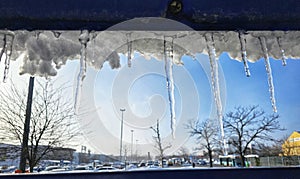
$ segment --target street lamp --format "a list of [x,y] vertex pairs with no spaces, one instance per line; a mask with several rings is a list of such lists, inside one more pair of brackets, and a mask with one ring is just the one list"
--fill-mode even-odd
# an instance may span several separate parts
[[123,112],[126,110],[121,108],[120,110],[122,114],[121,121],[121,130],[120,145],[120,161],[122,161],[122,145],[123,131]]
[[131,161],[133,161],[133,134],[134,130],[131,130]]

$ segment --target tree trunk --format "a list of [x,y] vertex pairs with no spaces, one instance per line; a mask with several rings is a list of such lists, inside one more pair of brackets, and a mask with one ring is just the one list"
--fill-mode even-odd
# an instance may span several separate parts
[[212,150],[208,150],[209,155],[209,159],[210,167],[213,167],[212,154]]
[[245,158],[243,154],[241,153],[240,152],[241,162],[241,166],[244,167],[245,167]]
[[32,173],[34,168],[34,162],[30,162],[29,165],[30,169],[30,173]]

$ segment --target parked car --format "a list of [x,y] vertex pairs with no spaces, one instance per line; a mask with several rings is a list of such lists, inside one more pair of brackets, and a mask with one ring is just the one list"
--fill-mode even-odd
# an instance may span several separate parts
[[55,172],[61,172],[68,171],[66,169],[60,166],[49,166],[44,169],[46,170],[41,171],[42,173]]
[[145,167],[146,166],[146,162],[143,161],[139,163],[138,166],[139,167]]
[[10,166],[8,167],[1,167],[0,172],[1,173],[12,173],[18,168],[15,166]]
[[108,166],[104,166],[97,169],[99,170],[97,171],[102,172],[107,172],[119,170],[117,168]]
[[[121,162],[114,162],[111,166],[111,167],[119,169],[123,169],[125,167],[125,163]],[[104,166],[104,165],[103,164],[103,166]]]
[[207,165],[207,162],[204,160],[198,160],[197,164],[198,163],[200,165]]
[[78,166],[73,169],[74,170],[93,170],[93,167],[91,166]]

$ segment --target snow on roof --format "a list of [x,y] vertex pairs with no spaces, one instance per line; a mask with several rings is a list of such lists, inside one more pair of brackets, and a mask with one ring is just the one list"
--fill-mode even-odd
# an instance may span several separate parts
[[[138,52],[147,59],[153,57],[160,61],[163,57],[163,40],[171,41],[174,45],[174,64],[182,65],[181,57],[184,55],[195,57],[196,53],[208,53],[206,34],[211,34],[217,57],[224,52],[228,52],[229,56],[234,60],[242,61],[242,51],[244,50],[248,61],[252,62],[256,61],[265,55],[262,49],[260,39],[263,36],[266,40],[267,52],[269,56],[278,59],[287,58],[298,59],[300,56],[300,32],[296,31],[250,31],[246,32],[240,31],[196,31],[185,25],[169,19],[159,18],[136,18],[118,24],[104,31],[93,31],[86,33],[79,31],[27,31],[23,30],[13,31],[0,31],[0,36],[4,37],[0,44],[0,48],[6,47],[8,53],[12,48],[11,59],[15,60],[19,57],[23,59],[23,64],[20,68],[20,74],[28,74],[40,76],[55,76],[59,68],[66,63],[67,60],[79,59],[82,46],[80,40],[86,40],[87,64],[99,70],[107,60],[113,69],[120,67],[119,54],[127,54],[129,43],[133,52]],[[133,26],[136,31],[131,31]],[[172,31],[176,26],[177,31]],[[159,29],[156,31],[147,29]],[[127,26],[129,30],[125,30]]]

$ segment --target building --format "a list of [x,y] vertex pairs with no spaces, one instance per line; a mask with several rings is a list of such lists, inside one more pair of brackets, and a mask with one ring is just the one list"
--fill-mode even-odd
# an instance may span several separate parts
[[[21,147],[20,145],[16,145],[10,144],[0,143],[0,167],[3,166],[19,166],[20,159]],[[50,160],[65,161],[63,160],[69,161],[73,161],[73,154],[76,150],[71,148],[55,147],[49,152],[45,155],[43,157],[41,160]],[[39,149],[42,149],[48,146],[45,146],[41,145],[40,147],[39,145]]]
[[283,144],[282,147],[283,155],[286,156],[300,156],[300,131],[294,131],[287,139]]
[[0,143],[0,166],[17,166],[19,163],[20,149],[20,145],[16,145]]
[[43,157],[44,160],[65,160],[72,161],[73,159],[73,153],[77,150],[70,148],[69,148],[58,147],[54,148]]

